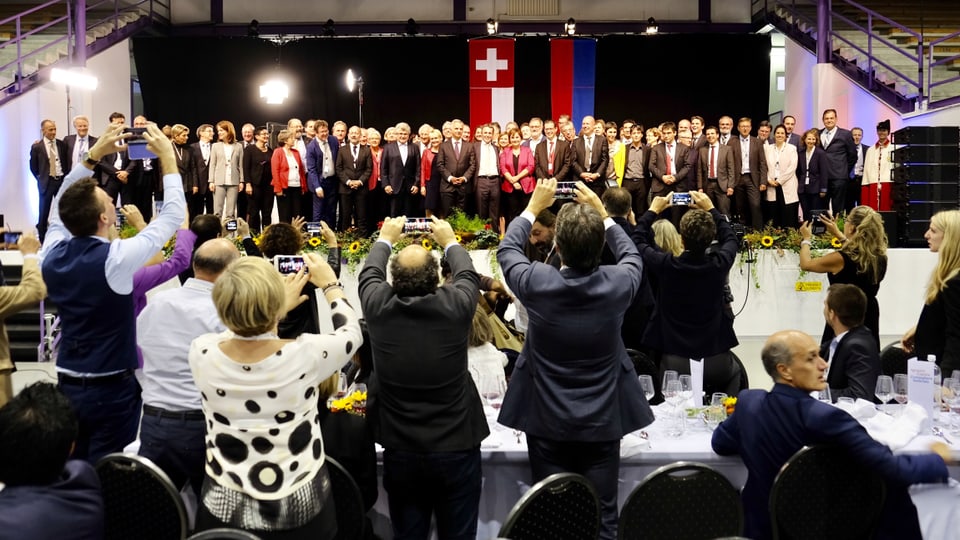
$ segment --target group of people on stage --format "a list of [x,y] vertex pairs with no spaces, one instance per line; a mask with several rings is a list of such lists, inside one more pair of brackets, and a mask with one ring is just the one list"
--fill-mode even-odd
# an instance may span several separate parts
[[[470,351],[484,344],[480,290],[506,291],[502,284],[480,277],[444,216],[457,207],[502,222],[505,234],[497,255],[526,337],[499,413],[499,422],[525,433],[534,482],[558,471],[578,472],[594,483],[601,500],[601,539],[615,539],[620,437],[654,421],[626,349],[645,350],[664,369],[689,372],[690,358],[702,360],[705,387],[735,395],[742,387],[731,349],[737,342],[725,280],[737,252],[737,240],[725,213],[740,213],[751,227],[760,227],[759,193],[785,208],[792,197],[783,167],[760,165],[790,153],[792,124],[752,137],[752,122],[721,118],[716,129],[696,117],[678,126],[668,121],[651,132],[632,124],[627,143],[615,126],[584,117],[579,136],[569,118],[530,123],[508,130],[501,149],[494,124],[479,126],[479,141],[469,142],[463,122],[450,121],[449,134],[424,126],[415,142],[406,123],[391,129],[382,148],[377,130],[313,121],[313,137],[305,142],[296,118],[276,136],[282,146],[269,150],[267,130],[250,127],[254,141],[245,148],[229,122],[203,126],[193,151],[186,126],[172,125],[167,133],[138,116],[147,147],[156,157],[128,159],[130,140],[121,115],[98,140],[85,133],[62,147],[47,123],[36,161],[46,162],[49,220],[42,246],[25,234],[23,282],[0,290],[0,314],[22,308],[43,289],[58,308],[63,327],[57,359],[57,386],[31,386],[0,409],[0,501],[18,501],[24,512],[2,512],[0,529],[35,537],[102,535],[98,482],[89,464],[140,439],[140,453],[156,462],[180,488],[190,483],[198,499],[197,528],[231,527],[254,531],[261,537],[333,538],[337,530],[326,457],[341,459],[360,484],[368,510],[376,499],[375,440],[383,446],[383,479],[396,538],[426,538],[434,515],[441,538],[475,538],[482,482],[480,443],[489,433],[481,397],[470,371]],[[777,333],[763,349],[764,366],[776,384],[772,393],[753,391],[713,438],[716,452],[742,455],[752,475],[744,493],[749,537],[768,537],[764,496],[778,466],[802,445],[834,440],[883,468],[896,483],[943,480],[947,471],[940,456],[894,457],[849,421],[837,423],[844,431],[807,429],[808,423],[833,418],[806,393],[828,385],[840,395],[861,396],[867,378],[879,371],[876,293],[886,269],[886,240],[876,210],[852,205],[842,232],[828,215],[824,222],[844,247],[816,259],[809,253],[809,223],[802,225],[801,266],[832,275],[823,315],[829,331],[821,345],[798,333]],[[936,214],[926,236],[938,259],[918,325],[904,336],[904,346],[952,371],[960,363],[960,210]],[[358,279],[364,323],[343,295],[336,248],[327,260],[304,254],[306,270],[283,276],[263,258],[297,254],[304,244],[297,217],[310,210],[332,247],[337,237],[326,223],[370,231],[371,207],[387,216]],[[111,240],[117,221],[116,202],[138,205],[138,188],[162,189],[156,217],[131,239]],[[342,367],[358,361],[348,380],[369,385],[366,419],[328,413],[325,399],[336,390]],[[430,231],[444,251],[447,281],[440,281],[438,259],[415,243],[392,255],[407,217],[422,211],[431,211]],[[247,240],[247,258],[222,237],[215,211],[225,218],[250,214],[250,227],[264,227],[259,249]],[[851,178],[826,175],[815,196],[847,208]],[[828,109],[819,141],[827,150],[847,140]],[[146,290],[189,268],[181,286],[146,299]],[[333,332],[321,333],[317,301],[328,303]],[[166,262],[155,256],[176,231],[178,251]],[[571,182],[572,202],[557,201],[561,182]],[[275,199],[282,221],[273,225],[266,210]],[[759,464],[751,456],[767,447],[776,451]],[[75,511],[61,511],[64,498],[79,501]],[[790,417],[769,412],[787,409],[804,412]],[[237,213],[241,190],[248,206]],[[9,378],[9,353],[0,375]],[[671,195],[689,192],[685,205]]]
[[[275,134],[247,122],[238,132],[231,120],[201,125],[194,130],[197,141],[189,142],[191,129],[179,123],[163,128],[174,147],[191,217],[204,213],[246,218],[255,232],[270,224],[275,206],[282,223],[300,215],[310,221],[325,221],[338,230],[352,228],[367,236],[384,217],[403,214],[447,216],[455,208],[489,220],[501,233],[524,206],[537,179],[554,178],[561,182],[584,181],[598,193],[615,184],[631,191],[635,213],[641,214],[654,195],[695,190],[707,193],[722,214],[733,215],[755,230],[770,222],[779,227],[795,227],[817,210],[849,211],[859,203],[881,211],[892,209],[890,121],[878,123],[876,144],[862,145],[863,130],[838,128],[836,110],[823,112],[823,128],[795,134],[796,118],[787,115],[777,127],[763,119],[755,130],[752,119],[724,116],[711,126],[699,115],[647,129],[630,118],[618,123],[586,116],[578,128],[566,114],[555,120],[533,117],[528,122],[471,126],[457,119],[446,122],[438,129],[423,123],[415,134],[404,121],[383,131],[316,119],[289,119],[286,128]],[[42,121],[42,139],[31,146],[30,163],[40,194],[39,236],[44,237],[50,202],[72,164],[79,162],[96,138],[89,136],[90,119],[80,115],[72,120],[76,133],[58,140],[54,121]],[[154,214],[150,198],[163,198],[154,158],[131,159],[125,150],[104,157],[94,170],[102,187],[114,198],[137,206],[147,219]],[[123,113],[112,113],[110,123],[126,121]],[[147,118],[137,115],[133,127],[144,127]]]

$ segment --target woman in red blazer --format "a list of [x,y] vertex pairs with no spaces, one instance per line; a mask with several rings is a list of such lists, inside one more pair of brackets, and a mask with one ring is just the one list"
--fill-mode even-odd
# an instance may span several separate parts
[[510,145],[502,150],[500,156],[500,168],[503,179],[501,186],[505,203],[504,222],[504,231],[509,224],[511,220],[519,215],[526,206],[530,196],[536,184],[536,180],[533,176],[534,166],[534,158],[530,148],[522,145],[522,136],[519,129],[513,129],[508,132]]
[[280,222],[291,223],[293,218],[302,216],[301,205],[301,197],[307,190],[307,184],[306,171],[299,152],[293,147],[295,140],[287,130],[281,130],[277,137],[280,145],[274,152],[271,159],[271,167],[273,175],[272,185],[277,198],[278,218]]

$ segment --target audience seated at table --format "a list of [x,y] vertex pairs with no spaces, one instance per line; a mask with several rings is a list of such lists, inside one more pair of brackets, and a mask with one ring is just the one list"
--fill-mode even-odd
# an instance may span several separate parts
[[824,315],[835,336],[828,342],[821,345],[820,355],[828,362],[827,381],[832,401],[842,397],[872,401],[877,379],[882,370],[879,352],[870,330],[863,326],[864,317],[867,307],[867,296],[855,285],[838,283],[830,286],[824,304]]
[[886,500],[876,537],[894,539],[921,538],[916,510],[906,488],[913,483],[937,483],[946,481],[948,474],[945,460],[950,459],[950,449],[942,443],[934,443],[929,454],[893,454],[887,446],[872,439],[865,429],[846,411],[814,399],[809,393],[826,388],[826,363],[818,353],[820,347],[810,336],[798,331],[788,330],[776,333],[766,341],[761,354],[764,367],[775,383],[772,391],[748,390],[740,392],[734,413],[713,432],[712,443],[714,451],[721,455],[740,455],[749,473],[742,493],[745,516],[744,536],[757,540],[771,539],[772,533],[768,510],[771,490],[776,475],[791,456],[806,445],[831,444],[847,449],[855,460],[880,474],[886,481]]
[[46,539],[69,540],[101,540],[103,536],[103,505],[99,478],[91,465],[81,460],[68,460],[76,441],[79,425],[70,403],[51,383],[38,382],[24,388],[6,405],[0,408],[0,540]]

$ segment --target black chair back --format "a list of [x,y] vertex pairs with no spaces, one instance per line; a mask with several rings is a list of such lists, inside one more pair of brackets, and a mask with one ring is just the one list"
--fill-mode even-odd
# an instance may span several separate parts
[[574,540],[597,539],[600,528],[600,510],[599,499],[592,485],[583,476],[572,473],[559,473],[550,476],[534,485],[512,508],[497,536],[514,540]]
[[740,371],[740,376],[739,391],[749,389],[749,379],[747,371],[743,363],[735,353],[731,349],[730,353],[731,357],[738,366]]
[[361,492],[355,481],[347,470],[333,458],[326,456],[325,462],[331,482],[332,496],[335,503],[338,530],[337,531],[336,540],[358,540],[364,537],[366,524],[365,509]]
[[187,533],[187,518],[184,504],[179,493],[167,475],[149,459],[133,454],[114,453],[102,457],[95,467],[101,483],[104,503],[105,540],[128,540],[134,538],[162,540],[183,540]]
[[775,479],[770,498],[770,513],[774,540],[796,540],[816,538],[823,540],[841,539],[848,540],[872,538],[885,498],[885,485],[878,473],[866,469],[841,448],[826,446],[814,446],[801,449],[789,459]]
[[721,474],[707,465],[691,462],[678,462],[661,467],[646,477],[632,492],[621,510],[617,535],[621,539],[669,540],[700,539],[735,536],[743,532],[743,508],[738,490]]
[[896,374],[902,374],[907,372],[907,361],[910,355],[901,347],[898,340],[887,345],[881,350],[880,355],[882,374],[892,377]]
[[199,532],[191,536],[186,540],[260,540],[260,538],[254,534],[243,530],[227,528],[217,528]]

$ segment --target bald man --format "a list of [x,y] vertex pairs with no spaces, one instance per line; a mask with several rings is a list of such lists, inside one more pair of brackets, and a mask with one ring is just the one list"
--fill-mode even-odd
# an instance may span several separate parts
[[827,364],[819,353],[819,344],[807,334],[793,329],[774,333],[766,342],[761,353],[764,368],[775,383],[772,390],[745,390],[739,393],[735,412],[714,431],[712,441],[713,450],[720,455],[740,455],[749,473],[742,494],[745,518],[744,536],[760,540],[772,537],[768,508],[771,490],[775,477],[787,460],[804,446],[828,444],[846,449],[865,469],[877,471],[887,484],[885,506],[877,533],[877,538],[921,538],[918,517],[906,488],[912,483],[944,483],[949,475],[944,461],[950,457],[950,449],[942,443],[934,443],[931,454],[893,454],[887,446],[874,440],[858,422],[845,411],[814,399],[809,393],[827,388],[826,374]]
[[395,538],[427,538],[432,515],[436,515],[438,538],[476,538],[482,478],[479,445],[489,432],[478,393],[467,368],[467,337],[477,305],[479,277],[466,250],[458,244],[449,223],[435,218],[431,225],[434,241],[443,248],[453,276],[450,284],[439,286],[437,257],[416,243],[405,248],[390,261],[392,284],[386,281],[386,268],[394,243],[400,238],[406,217],[387,218],[359,276],[359,294],[370,333],[375,368],[371,376],[367,418],[376,440],[385,448],[383,456],[384,480]]
[[195,385],[188,361],[188,351],[193,340],[203,334],[226,331],[218,315],[211,296],[213,285],[226,267],[240,256],[237,247],[227,239],[218,238],[204,242],[193,255],[194,277],[188,279],[182,286],[157,293],[137,318],[137,338],[144,360],[141,380],[143,404],[139,454],[149,458],[165,471],[179,490],[189,481],[198,499],[204,475],[205,452],[204,443],[205,430],[200,393]]

